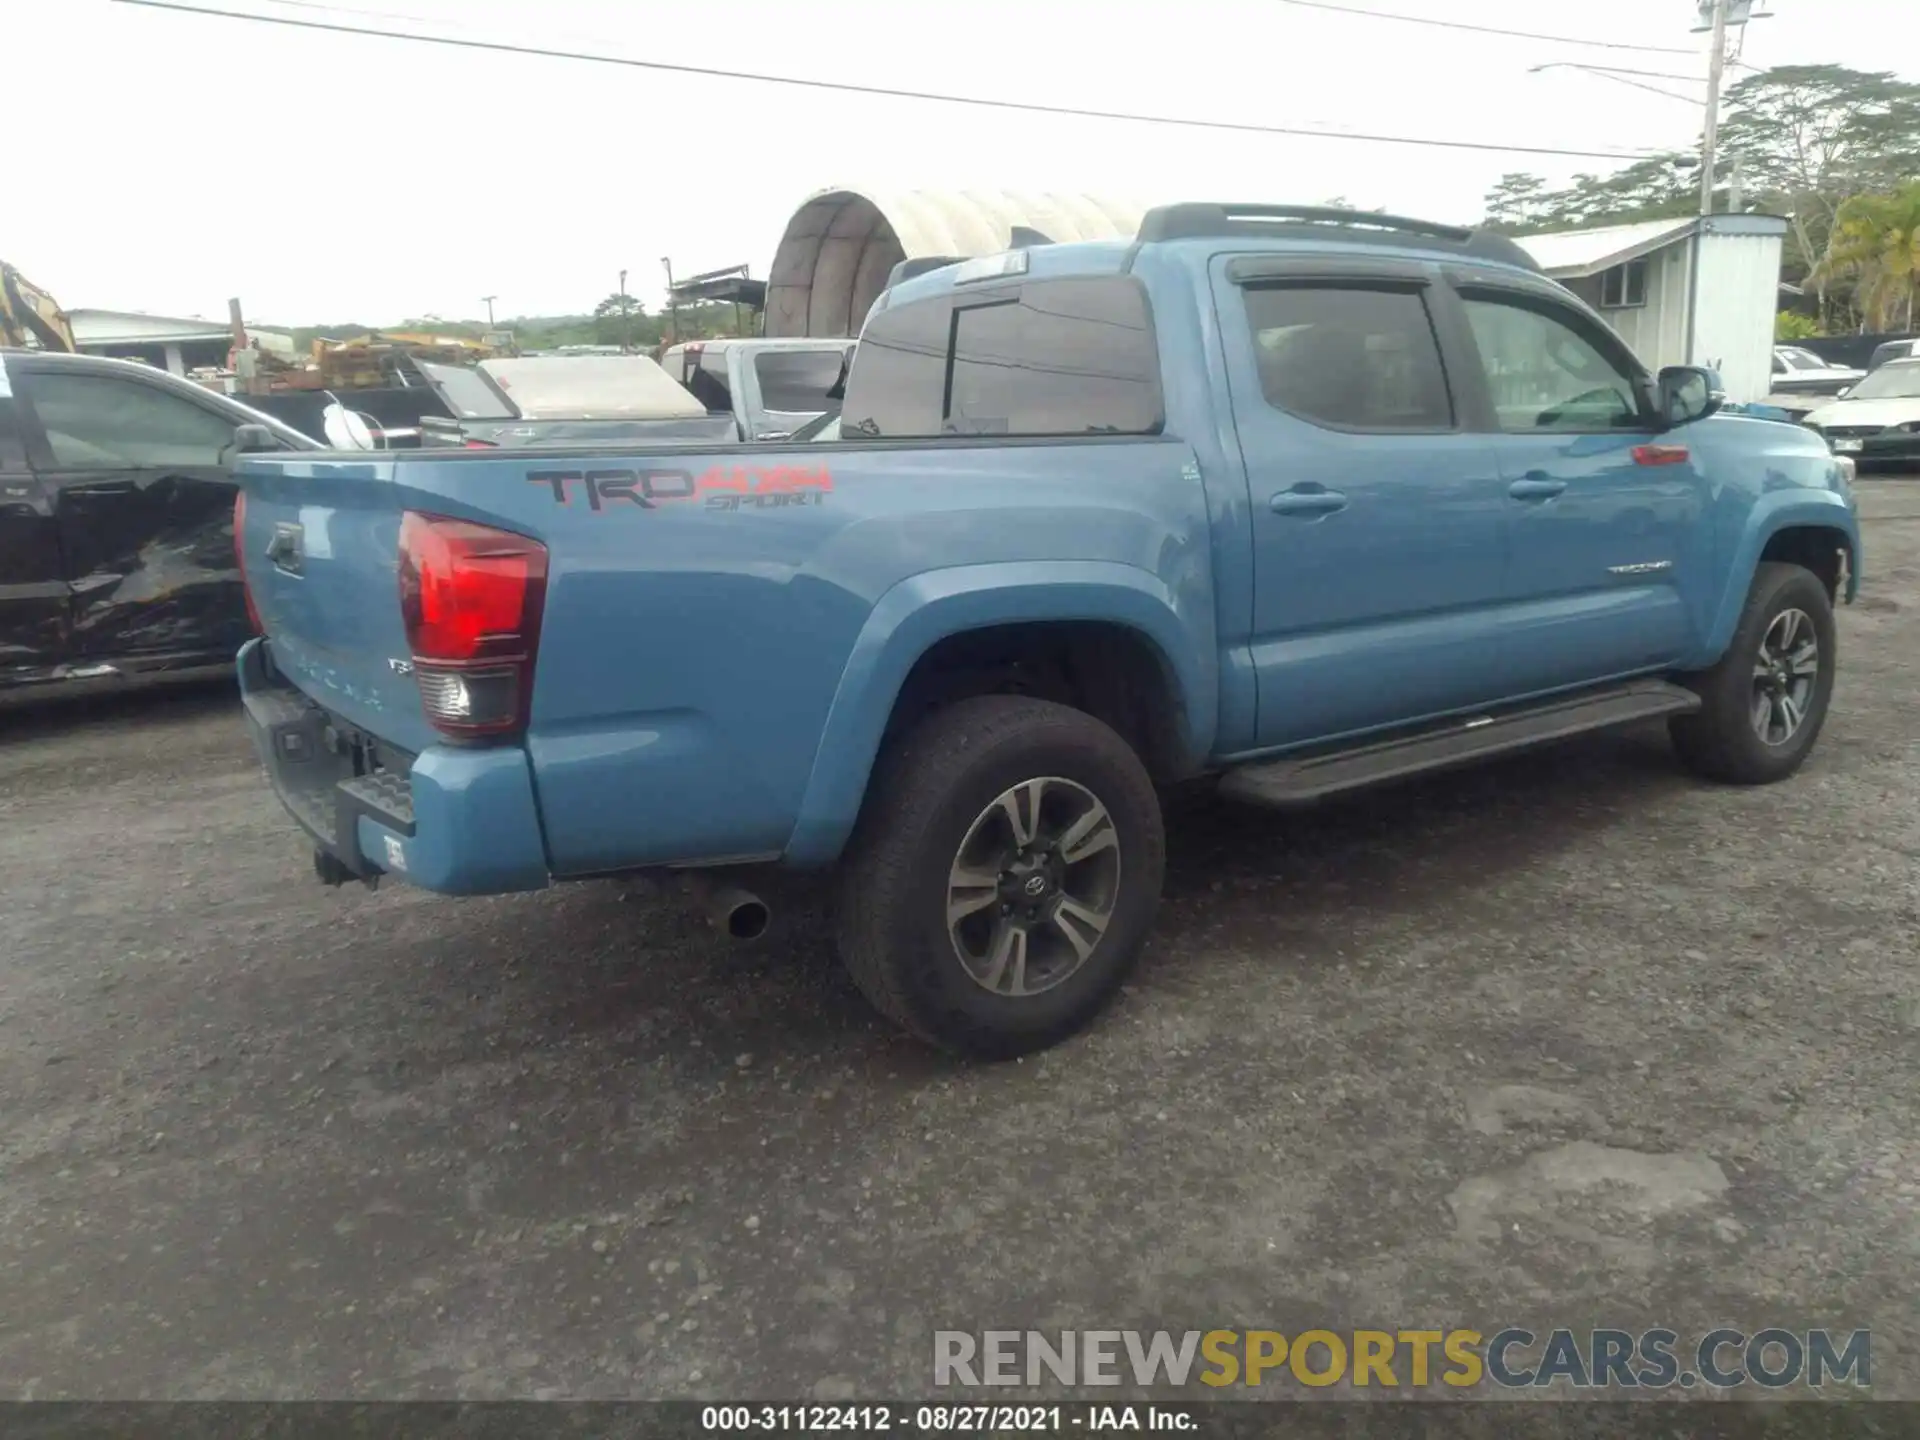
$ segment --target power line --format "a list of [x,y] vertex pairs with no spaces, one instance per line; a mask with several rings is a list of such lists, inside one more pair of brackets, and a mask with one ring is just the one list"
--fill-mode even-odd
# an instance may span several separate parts
[[491,52],[580,61],[711,79],[734,80],[892,99],[903,99],[1074,118],[1174,126],[1207,130],[1468,151],[1619,160],[1645,159],[1645,152],[1565,148],[1389,135],[1166,116],[1002,100],[731,70],[505,42],[411,32],[197,6],[170,0],[114,0],[114,3],[199,16]]
[[1279,0],[1284,4],[1370,18],[1431,26],[1461,31],[1596,48],[1668,54],[1694,54],[1690,49],[1588,39],[1505,29],[1450,20],[1380,11],[1335,3],[1330,0]]

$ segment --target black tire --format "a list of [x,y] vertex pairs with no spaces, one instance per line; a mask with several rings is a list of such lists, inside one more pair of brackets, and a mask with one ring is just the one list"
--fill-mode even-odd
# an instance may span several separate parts
[[[1795,773],[1810,753],[1826,717],[1836,674],[1836,636],[1831,599],[1822,581],[1809,570],[1794,564],[1768,562],[1760,564],[1727,652],[1713,668],[1687,678],[1704,703],[1698,712],[1670,720],[1669,730],[1679,756],[1691,769],[1708,778],[1731,784],[1754,785],[1774,783]],[[1762,645],[1785,615],[1796,610],[1810,621],[1818,647],[1816,669],[1798,727],[1778,743],[1762,738],[1754,718],[1759,698],[1756,668],[1762,657]]]
[[[1083,1029],[1108,1004],[1136,963],[1157,909],[1164,876],[1164,835],[1157,793],[1137,754],[1114,730],[1077,709],[1022,696],[987,696],[960,701],[927,718],[882,753],[842,868],[837,924],[839,952],[858,987],[881,1012],[934,1045],[980,1058],[1004,1059],[1044,1049]],[[1083,959],[1073,960],[1044,920],[1033,931],[1035,954],[1050,943],[1065,976],[1035,994],[997,994],[969,972],[948,924],[949,882],[963,846],[987,835],[976,827],[1004,793],[1041,778],[1066,784],[1043,795],[1091,796],[1110,818],[1116,852],[1105,927]],[[998,902],[985,909],[985,924],[1000,925]],[[1024,936],[1018,953],[1023,976],[1030,952]]]

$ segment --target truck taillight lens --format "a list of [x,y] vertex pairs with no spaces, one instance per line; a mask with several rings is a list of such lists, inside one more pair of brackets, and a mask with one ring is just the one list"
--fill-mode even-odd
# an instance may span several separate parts
[[233,519],[233,536],[236,562],[239,572],[246,612],[254,634],[265,635],[265,629],[250,589],[248,578],[245,551],[245,530],[246,492],[242,489],[236,491]]
[[400,599],[423,708],[434,727],[454,737],[512,734],[525,728],[547,573],[546,547],[527,537],[470,522],[408,511],[403,515],[399,544]]

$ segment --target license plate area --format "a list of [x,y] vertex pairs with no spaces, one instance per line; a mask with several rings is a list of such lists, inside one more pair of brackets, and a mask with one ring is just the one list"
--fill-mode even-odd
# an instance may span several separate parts
[[351,873],[364,879],[381,871],[359,853],[357,821],[363,814],[404,838],[415,834],[410,782],[411,756],[340,720],[268,670],[264,662],[246,689],[245,701],[260,757],[273,789],[298,822]]

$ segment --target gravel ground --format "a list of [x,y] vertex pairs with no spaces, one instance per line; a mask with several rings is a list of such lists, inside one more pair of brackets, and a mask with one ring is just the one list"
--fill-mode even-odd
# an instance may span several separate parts
[[803,917],[767,948],[730,951],[675,907],[604,884],[480,902],[323,888],[246,750],[232,696],[221,690],[0,717],[0,1395],[19,1397],[832,1397],[924,1394],[936,1328],[1472,1326],[1873,1327],[1874,1393],[1920,1399],[1920,1083],[1920,743],[1920,485],[1867,484],[1867,589],[1844,616],[1837,707],[1803,775],[1766,791],[1715,789],[1680,775],[1659,732],[1608,739],[1290,817],[1195,801],[1171,819],[1169,893],[1155,942],[1130,992],[1093,1034],[1019,1065],[972,1068],[925,1053],[872,1019]]

